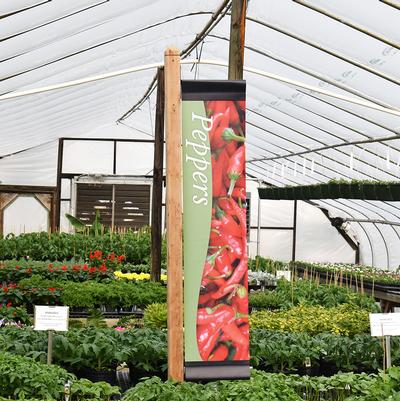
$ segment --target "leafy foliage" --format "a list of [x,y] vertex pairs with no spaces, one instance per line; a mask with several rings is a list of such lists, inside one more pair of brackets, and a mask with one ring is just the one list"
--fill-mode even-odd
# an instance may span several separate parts
[[321,306],[330,308],[338,306],[342,304],[348,304],[363,308],[372,312],[378,312],[379,308],[377,307],[373,298],[357,293],[355,293],[345,287],[341,287],[336,285],[324,285],[305,280],[298,280],[291,282],[284,280],[278,280],[276,290],[251,293],[249,297],[249,305],[258,309],[288,309],[299,304],[306,305]]
[[332,308],[325,308],[321,306],[312,306],[298,305],[288,310],[278,311],[259,311],[255,312],[250,315],[250,324],[252,328],[262,328],[273,331],[302,332],[313,334],[328,332],[335,334],[351,335],[368,332],[369,330],[369,314],[367,310],[345,304]]
[[253,371],[249,381],[231,381],[227,380],[207,383],[208,384],[162,382],[159,378],[154,377],[139,384],[127,392],[123,399],[125,401],[143,401],[147,400],[170,401],[186,400],[197,401],[209,400],[218,401],[228,400],[233,401],[245,400],[254,401],[299,401],[303,400],[312,401],[369,401],[398,400],[400,387],[399,382],[400,372],[398,368],[391,368],[387,374],[374,375],[347,373],[338,374],[331,377],[314,377],[264,373],[259,371]]
[[91,251],[100,250],[104,253],[109,253],[114,252],[119,255],[125,255],[127,262],[137,264],[148,264],[150,256],[150,242],[151,244],[150,231],[147,227],[138,232],[128,231],[125,233],[108,233],[107,235],[95,236],[89,236],[81,234],[54,233],[50,234],[44,232],[21,234],[17,236],[9,234],[4,238],[0,240],[0,254],[3,260],[12,259],[19,260],[28,256],[31,260],[43,261],[52,260],[62,261],[74,259],[75,260],[88,260]]
[[71,390],[71,401],[90,400],[104,401],[109,400],[112,395],[119,393],[118,389],[106,383],[93,383],[87,380],[77,380],[75,376],[60,367],[56,365],[46,365],[35,361],[30,358],[12,354],[5,352],[0,352],[0,397],[10,397],[14,399],[20,399],[35,398],[48,401],[59,400],[63,399],[64,385],[67,381],[71,381],[72,385]]
[[167,303],[153,303],[146,307],[143,318],[145,326],[151,328],[167,328]]
[[[152,303],[166,301],[166,288],[159,283],[149,282],[127,282],[114,280],[107,283],[100,283],[95,281],[75,282],[47,280],[43,279],[39,276],[33,276],[30,278],[19,281],[19,287],[22,291],[22,298],[21,303],[30,304],[46,304],[50,303],[75,307],[83,307],[92,308],[102,305],[130,307],[134,305],[143,308]],[[16,300],[8,298],[14,303]]]

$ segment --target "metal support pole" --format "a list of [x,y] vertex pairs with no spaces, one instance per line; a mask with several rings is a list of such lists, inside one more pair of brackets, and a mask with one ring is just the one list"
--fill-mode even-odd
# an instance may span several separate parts
[[164,85],[164,69],[159,67],[157,75],[157,101],[156,106],[155,129],[154,155],[153,166],[152,206],[151,221],[151,281],[160,282],[161,268],[162,227],[162,202],[163,180],[163,160],[164,138],[164,106],[165,102]]
[[116,191],[114,183],[112,186],[112,205],[111,226],[111,231],[114,232],[115,228],[115,211],[116,195]]
[[294,209],[293,224],[292,251],[292,261],[295,261],[296,259],[296,240],[297,222],[297,200],[294,200]]
[[261,199],[258,195],[258,206],[257,210],[258,214],[257,217],[257,244],[256,255],[259,256],[260,254],[260,245],[261,237],[260,239],[261,229]]

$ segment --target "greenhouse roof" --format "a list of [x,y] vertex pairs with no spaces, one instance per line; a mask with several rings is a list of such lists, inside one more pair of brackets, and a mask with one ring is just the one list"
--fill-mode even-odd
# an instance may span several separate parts
[[[245,65],[387,109],[381,111],[245,71],[244,77],[247,82],[247,174],[277,186],[323,182],[336,178],[398,181],[400,172],[400,67],[400,1],[393,0],[250,0],[247,9]],[[183,59],[217,60],[226,62],[228,57],[230,18],[230,1],[92,0],[5,0],[0,3],[0,67],[0,95],[64,82],[131,67],[162,62],[164,49],[172,44],[181,49]],[[0,101],[1,140],[0,153],[0,180],[2,184],[55,185],[58,137],[77,137],[151,138],[154,134],[155,96],[155,70],[151,69],[59,90]],[[318,206],[328,209],[331,215],[350,219],[361,245],[361,251],[369,263],[384,266],[398,266],[400,261],[400,202],[340,200],[315,200]],[[226,79],[227,67],[201,64],[182,65],[182,77],[186,79]],[[142,153],[141,168],[152,170],[152,153]]]

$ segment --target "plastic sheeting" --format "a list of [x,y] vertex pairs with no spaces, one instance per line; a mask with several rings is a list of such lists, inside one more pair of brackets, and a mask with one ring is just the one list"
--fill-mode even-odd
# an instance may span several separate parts
[[[170,43],[184,49],[192,42],[221,4],[221,0],[164,2],[160,0],[123,1],[81,0],[77,1],[57,0],[49,2],[17,0],[1,2],[0,14],[9,16],[1,19],[0,66],[0,93],[32,88],[162,60],[164,50]],[[400,108],[400,53],[399,36],[400,14],[398,10],[378,0],[250,0],[247,15],[245,64],[341,94],[373,102],[386,107]],[[398,181],[400,172],[399,117],[246,73],[247,91],[248,174],[274,185],[290,185],[325,182],[333,178],[382,180]],[[153,79],[154,71],[142,72],[54,92],[1,102],[0,182],[10,184],[54,184],[57,139],[62,136],[95,137],[99,127],[108,126],[108,137],[149,138],[153,133],[155,97],[154,93],[123,123],[131,127],[115,125],[116,121],[142,97]],[[315,200],[316,204],[329,210],[331,216],[341,216],[350,220],[346,225],[360,243],[362,262],[395,269],[400,263],[399,203],[395,202],[336,200]],[[191,57],[228,60],[229,13],[192,52]],[[183,66],[183,78],[226,79],[226,68],[213,66]],[[135,156],[141,169],[145,168],[147,153],[138,151]],[[337,243],[333,249],[347,257],[342,244]],[[316,244],[318,235],[313,239],[305,231],[303,237]],[[136,164],[127,167],[134,175]],[[306,252],[303,257],[312,258],[312,254]],[[369,140],[373,143],[351,143]],[[305,215],[315,213],[308,208]],[[329,256],[329,249],[320,250]],[[289,238],[282,238],[289,245]],[[389,137],[396,138],[376,142]]]

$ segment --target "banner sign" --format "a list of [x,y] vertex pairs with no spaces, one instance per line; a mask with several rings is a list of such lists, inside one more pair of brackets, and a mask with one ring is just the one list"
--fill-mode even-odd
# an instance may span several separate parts
[[234,378],[249,378],[249,340],[246,205],[245,164],[245,81],[182,81],[182,106],[183,136],[182,140],[183,162],[183,210],[184,278],[185,378],[191,380]]

